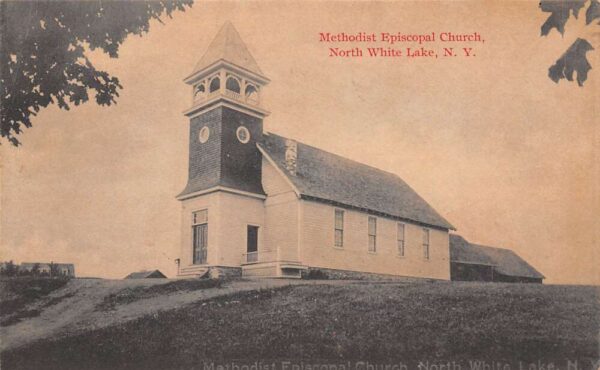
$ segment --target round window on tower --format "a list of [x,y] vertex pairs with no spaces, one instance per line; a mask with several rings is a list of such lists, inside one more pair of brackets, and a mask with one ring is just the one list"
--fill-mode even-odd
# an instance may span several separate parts
[[242,143],[248,143],[250,139],[250,133],[248,129],[244,126],[239,126],[236,132],[236,133],[238,140]]
[[208,127],[206,126],[205,126],[200,129],[198,137],[200,143],[204,143],[208,140],[210,135],[210,131]]

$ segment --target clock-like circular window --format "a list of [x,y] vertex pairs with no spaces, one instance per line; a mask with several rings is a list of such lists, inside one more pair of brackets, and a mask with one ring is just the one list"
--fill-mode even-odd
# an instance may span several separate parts
[[199,132],[198,137],[200,143],[204,143],[208,140],[210,135],[210,131],[208,127],[206,126],[205,126],[201,128]]
[[249,142],[250,138],[250,133],[248,129],[244,126],[240,126],[236,131],[236,135],[239,141],[244,144]]

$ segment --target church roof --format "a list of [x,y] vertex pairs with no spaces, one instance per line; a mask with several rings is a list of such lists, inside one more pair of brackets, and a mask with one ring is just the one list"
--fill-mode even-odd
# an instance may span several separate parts
[[492,247],[474,244],[469,242],[459,235],[450,234],[450,256],[451,262],[493,266],[495,271],[506,276],[523,277],[536,278],[538,279],[545,277],[512,250]]
[[440,215],[403,180],[396,175],[319,149],[302,143],[297,143],[297,167],[295,175],[289,174],[285,169],[286,138],[267,132],[259,145],[276,164],[295,186],[302,198],[331,203],[403,220],[411,221],[425,225],[446,229],[455,229],[452,225]]
[[232,23],[228,21],[221,28],[211,43],[203,56],[196,65],[192,75],[210,66],[219,61],[225,61],[235,65],[260,76],[264,75],[235,28]]

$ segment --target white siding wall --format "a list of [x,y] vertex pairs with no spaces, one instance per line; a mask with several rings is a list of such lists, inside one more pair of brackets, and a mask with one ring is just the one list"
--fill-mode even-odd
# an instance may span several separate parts
[[293,193],[293,189],[289,182],[285,179],[283,174],[281,173],[266,159],[265,159],[263,155],[262,168],[262,182],[263,188],[268,196],[276,196],[280,194],[289,193]]
[[298,261],[298,201],[294,193],[285,195],[278,195],[274,197],[269,197],[265,203],[265,208],[266,222],[268,226],[267,235],[268,245],[273,251],[277,251],[278,259],[284,261]]
[[423,227],[413,224],[405,223],[405,257],[399,257],[397,247],[397,221],[377,216],[377,251],[369,254],[368,247],[368,214],[347,209],[339,208],[344,210],[344,243],[343,248],[334,248],[334,213],[335,207],[320,203],[302,200],[300,204],[303,222],[302,227],[302,263],[308,266],[406,276],[424,277],[449,280],[450,276],[449,249],[449,241],[448,232],[430,228],[430,260],[423,259]]
[[373,254],[368,252],[368,214],[347,209],[339,208],[344,210],[344,248],[334,248],[334,211],[336,207],[320,203],[298,199],[292,187],[268,161],[262,160],[263,186],[268,197],[264,200],[220,191],[182,201],[182,224],[181,267],[191,266],[192,262],[192,212],[208,208],[209,221],[208,236],[208,265],[240,266],[247,244],[247,225],[259,226],[258,253],[270,250],[282,261],[297,261],[307,266],[395,275],[446,279],[450,279],[449,247],[448,232],[430,228],[430,260],[425,260],[423,256],[423,227],[405,222],[405,257],[399,257],[397,247],[397,221],[377,216],[377,251]]
[[265,235],[264,204],[263,200],[235,194],[220,192],[221,219],[219,233],[221,234],[217,264],[223,266],[240,266],[242,261],[242,256],[247,250],[247,225],[259,226],[258,233],[258,247],[259,251],[267,248]]
[[192,265],[193,242],[192,231],[192,213],[197,210],[208,209],[208,240],[207,261],[209,265],[228,266],[240,266],[243,253],[246,253],[247,243],[247,225],[259,226],[258,240],[259,250],[265,247],[265,229],[263,200],[241,195],[218,191],[182,201],[182,221],[181,268]]
[[265,159],[263,159],[262,169],[263,187],[268,196],[265,202],[265,214],[267,229],[267,234],[266,238],[268,247],[277,253],[279,260],[288,261],[298,261],[298,210],[299,202],[296,195],[291,186],[275,168]]

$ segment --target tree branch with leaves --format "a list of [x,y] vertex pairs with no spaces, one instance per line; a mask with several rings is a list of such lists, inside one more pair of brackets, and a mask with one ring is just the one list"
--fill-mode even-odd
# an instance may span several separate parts
[[85,51],[99,49],[117,59],[119,48],[129,34],[141,35],[149,31],[150,20],[155,19],[162,23],[160,17],[166,14],[169,18],[176,11],[183,11],[192,5],[192,0],[130,1],[97,1],[0,1],[0,93],[1,137],[17,147],[20,143],[18,136],[24,129],[32,126],[32,118],[43,108],[55,103],[62,109],[69,110],[71,106],[88,102],[93,91],[96,103],[102,106],[114,104],[122,88],[118,78],[96,68],[86,55]]

